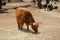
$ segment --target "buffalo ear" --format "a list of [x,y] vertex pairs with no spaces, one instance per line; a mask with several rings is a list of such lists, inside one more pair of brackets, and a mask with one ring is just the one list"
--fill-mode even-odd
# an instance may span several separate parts
[[33,23],[33,25],[39,26],[39,23]]
[[33,25],[36,25],[36,23],[33,23]]
[[31,26],[38,25],[37,23],[31,23],[30,22]]

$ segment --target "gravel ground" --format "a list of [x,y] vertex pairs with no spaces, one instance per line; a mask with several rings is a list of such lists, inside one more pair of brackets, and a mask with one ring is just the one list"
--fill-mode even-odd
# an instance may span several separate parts
[[52,11],[48,11],[43,9],[37,9],[39,8],[35,5],[30,6],[32,7],[28,7],[28,10],[29,8],[36,22],[42,22],[40,23],[39,24],[39,30],[38,28],[39,32],[38,34],[35,34],[31,28],[30,29],[29,33],[26,29],[25,25],[26,26],[24,23],[24,27],[25,29],[22,31],[20,31],[16,28],[18,28],[17,25],[15,15],[15,9],[9,9],[4,12],[5,13],[0,13],[0,40],[60,40],[60,6],[59,4],[60,4],[59,2],[58,4],[59,9],[58,7],[58,9]]

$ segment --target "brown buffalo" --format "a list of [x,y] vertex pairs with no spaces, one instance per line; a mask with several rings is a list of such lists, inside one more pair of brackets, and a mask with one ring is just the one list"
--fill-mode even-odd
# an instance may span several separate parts
[[31,27],[34,31],[36,34],[38,31],[38,23],[35,23],[35,21],[30,11],[26,8],[17,8],[16,11],[16,16],[18,27],[19,30],[22,30],[24,23],[27,25],[27,30],[29,30],[29,25],[31,25]]

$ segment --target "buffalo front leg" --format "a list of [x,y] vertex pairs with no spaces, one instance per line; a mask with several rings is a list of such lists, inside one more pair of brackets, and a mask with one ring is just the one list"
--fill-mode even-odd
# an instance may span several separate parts
[[27,30],[29,30],[29,26],[30,25],[26,24],[27,26]]

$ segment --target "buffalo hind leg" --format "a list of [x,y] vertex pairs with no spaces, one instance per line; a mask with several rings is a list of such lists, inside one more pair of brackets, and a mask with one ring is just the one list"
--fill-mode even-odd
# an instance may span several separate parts
[[20,26],[21,31],[23,27],[23,22]]
[[20,25],[18,21],[18,30],[20,30]]
[[18,30],[22,30],[23,24],[20,24],[18,21]]

